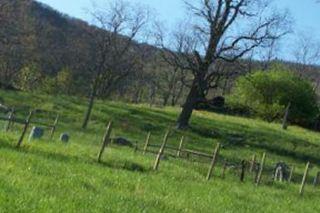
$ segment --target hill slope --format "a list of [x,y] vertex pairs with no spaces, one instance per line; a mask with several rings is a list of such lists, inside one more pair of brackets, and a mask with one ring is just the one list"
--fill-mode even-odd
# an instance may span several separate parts
[[[288,131],[282,131],[279,124],[270,124],[260,121],[196,111],[192,124],[193,128],[186,132],[172,131],[168,143],[172,146],[177,146],[181,135],[188,137],[186,147],[210,153],[217,142],[221,142],[223,147],[213,179],[209,181],[204,180],[209,166],[209,160],[190,156],[189,160],[172,158],[161,161],[159,172],[151,170],[155,157],[151,154],[144,155],[139,151],[135,153],[132,149],[112,145],[104,154],[103,163],[99,164],[96,160],[106,123],[111,119],[115,122],[113,136],[121,136],[137,142],[142,149],[147,132],[152,131],[151,144],[160,144],[166,128],[174,124],[178,108],[150,108],[146,106],[101,101],[97,103],[89,129],[84,131],[79,128],[85,108],[85,100],[72,97],[41,95],[0,91],[4,104],[23,109],[31,107],[58,111],[62,116],[54,141],[49,140],[47,134],[41,141],[25,142],[19,151],[15,147],[21,128],[17,124],[14,130],[7,133],[0,131],[0,212],[24,212],[36,211],[41,212],[200,212],[251,212],[255,211],[270,212],[319,212],[320,208],[317,204],[320,190],[311,186],[312,178],[319,169],[316,164],[320,162],[320,135],[297,127],[290,127]],[[254,153],[260,158],[262,152],[267,152],[267,166],[263,177],[261,186],[257,187],[253,184],[253,174],[246,174],[245,183],[239,183],[239,170],[228,168],[225,179],[220,177],[224,160],[237,165],[244,159],[249,160]],[[296,166],[292,184],[284,183],[273,183],[271,174],[274,163],[284,160],[287,164]],[[299,197],[298,189],[304,167],[307,159],[313,163],[304,197]],[[70,144],[62,144],[58,139],[60,132],[68,132],[71,136]]]

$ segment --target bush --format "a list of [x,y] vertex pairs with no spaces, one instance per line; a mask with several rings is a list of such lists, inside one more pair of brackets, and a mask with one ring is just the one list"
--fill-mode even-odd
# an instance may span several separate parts
[[26,91],[33,91],[38,89],[41,84],[42,76],[42,74],[39,68],[36,64],[30,64],[30,65],[23,67],[20,72],[16,81],[16,84],[19,89]]
[[282,67],[277,67],[267,71],[258,71],[239,78],[236,83],[229,101],[233,107],[240,108],[247,107],[251,112],[251,113],[269,121],[273,121],[276,119],[280,119],[283,117],[286,106],[291,103],[289,118],[290,123],[306,126],[311,124],[316,118],[318,114],[317,98],[311,83],[308,81],[299,77],[292,72]]

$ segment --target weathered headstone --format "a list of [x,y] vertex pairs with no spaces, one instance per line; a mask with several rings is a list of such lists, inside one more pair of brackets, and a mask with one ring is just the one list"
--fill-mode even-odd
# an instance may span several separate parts
[[288,165],[287,165],[283,162],[278,162],[275,167],[274,170],[274,181],[278,181],[282,182],[284,180],[288,181],[290,174],[290,169]]
[[70,138],[69,134],[67,133],[62,133],[60,136],[60,141],[65,142],[63,143],[68,143]]
[[44,129],[39,127],[36,127],[34,126],[31,131],[30,135],[29,136],[29,141],[33,140],[34,139],[41,139],[44,134]]
[[116,137],[118,138],[115,138],[111,141],[113,141],[113,144],[120,146],[125,146],[132,147],[134,146],[132,142],[125,138],[120,137]]

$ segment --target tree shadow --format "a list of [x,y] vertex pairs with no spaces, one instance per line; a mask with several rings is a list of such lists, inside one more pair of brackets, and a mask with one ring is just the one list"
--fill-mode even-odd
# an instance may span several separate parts
[[144,166],[140,164],[134,162],[128,161],[112,161],[104,162],[105,161],[98,163],[99,162],[94,163],[98,165],[101,167],[106,167],[118,170],[125,170],[130,172],[147,173],[151,172],[152,171],[151,168],[147,168]]
[[8,143],[0,143],[0,148],[8,149],[12,151],[18,152],[43,158],[65,163],[71,162],[84,163],[88,163],[94,166],[105,167],[112,168],[110,169],[124,170],[134,172],[146,173],[151,171],[151,169],[149,168],[144,167],[144,166],[137,163],[126,160],[114,161],[114,160],[107,162],[103,162],[99,163],[99,162],[91,158],[85,159],[83,157],[66,155],[59,153],[53,153],[41,150],[30,149],[26,147],[21,146],[23,147],[18,148]]

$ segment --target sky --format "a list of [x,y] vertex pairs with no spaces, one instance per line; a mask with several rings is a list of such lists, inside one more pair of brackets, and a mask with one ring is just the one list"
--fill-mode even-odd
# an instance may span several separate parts
[[[274,0],[275,5],[280,9],[288,9],[294,19],[293,34],[287,37],[284,45],[290,47],[294,46],[296,41],[294,36],[302,33],[312,37],[316,40],[320,40],[320,3],[316,4],[317,0]],[[182,0],[128,0],[126,1],[141,3],[151,8],[156,12],[158,17],[170,26],[174,26],[176,22],[184,18],[185,8]],[[68,15],[88,21],[91,21],[90,17],[86,11],[92,7],[92,0],[37,0],[40,2],[47,4],[55,9]],[[290,60],[292,60],[290,53],[284,53],[283,58]],[[106,2],[109,0],[93,0],[99,4]]]

